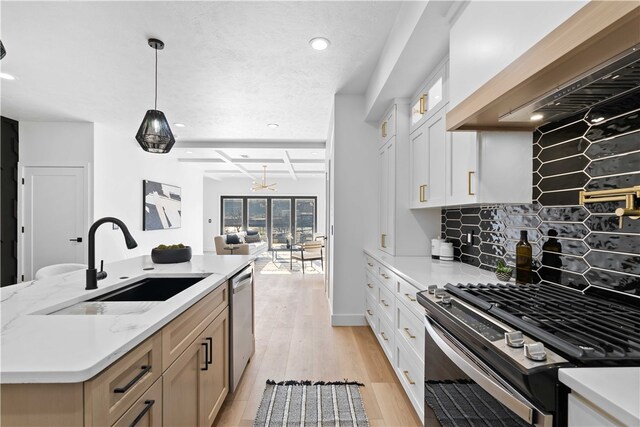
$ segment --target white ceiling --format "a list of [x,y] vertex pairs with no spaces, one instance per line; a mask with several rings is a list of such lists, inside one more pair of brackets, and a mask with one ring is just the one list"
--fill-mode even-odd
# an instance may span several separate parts
[[325,171],[325,148],[293,148],[289,149],[271,148],[193,148],[175,147],[172,151],[179,161],[199,168],[208,176],[215,179],[221,179],[227,177],[247,177],[259,182],[263,174],[263,166],[267,166],[267,175],[296,180],[307,178],[313,178],[324,177]]
[[[17,77],[15,81],[1,80],[1,114],[21,121],[87,121],[108,124],[134,135],[146,110],[153,107],[153,78],[154,52],[147,44],[147,37],[159,37],[167,47],[159,53],[159,109],[165,112],[170,122],[185,122],[186,128],[173,128],[180,141],[263,140],[280,141],[322,141],[326,138],[332,95],[337,92],[363,93],[399,9],[400,2],[76,2],[4,2],[0,3],[1,18],[0,36],[9,53],[0,63],[1,70]],[[325,36],[331,40],[331,48],[321,52],[310,49],[308,42],[314,36]],[[267,128],[266,124],[275,122],[281,125],[276,129]]]

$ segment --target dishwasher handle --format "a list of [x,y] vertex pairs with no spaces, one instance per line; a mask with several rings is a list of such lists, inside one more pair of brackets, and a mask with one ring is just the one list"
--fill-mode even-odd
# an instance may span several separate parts
[[252,276],[250,275],[249,277],[239,282],[233,283],[232,288],[232,293],[235,294],[242,291],[243,290],[247,287],[251,285],[252,281]]
[[251,284],[253,280],[253,269],[250,265],[231,279],[231,288],[233,294],[239,292],[247,286]]

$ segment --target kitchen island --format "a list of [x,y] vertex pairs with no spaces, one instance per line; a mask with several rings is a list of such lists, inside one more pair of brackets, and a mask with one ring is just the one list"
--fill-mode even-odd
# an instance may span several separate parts
[[[107,278],[98,282],[98,290],[85,291],[85,270],[7,287],[0,290],[1,330],[0,381],[2,385],[2,420],[12,425],[37,425],[47,419],[46,425],[120,425],[121,418],[129,423],[142,413],[145,422],[138,425],[155,425],[152,419],[160,420],[173,397],[182,409],[182,420],[190,419],[189,401],[188,378],[179,374],[215,371],[211,365],[226,371],[217,371],[218,378],[209,378],[210,385],[222,381],[222,392],[225,396],[228,388],[228,279],[253,261],[253,256],[229,256],[205,255],[194,256],[190,262],[177,264],[153,264],[149,256],[142,256],[106,265]],[[154,278],[193,278],[193,284],[165,301],[86,302],[143,280]],[[223,399],[207,411],[198,410],[198,400],[213,398],[206,396],[207,388],[202,396],[193,399],[200,425],[215,416]],[[164,397],[164,412],[159,398],[143,399],[143,394],[155,394]],[[171,395],[170,379],[176,383]],[[197,384],[204,378],[192,377]],[[48,403],[40,399],[49,395]],[[158,385],[162,379],[164,387]]]

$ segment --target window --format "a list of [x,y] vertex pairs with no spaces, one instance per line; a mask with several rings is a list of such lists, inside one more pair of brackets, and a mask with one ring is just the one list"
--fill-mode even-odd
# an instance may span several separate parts
[[248,199],[247,209],[248,207],[247,219],[247,229],[251,229],[258,230],[262,240],[267,241],[268,232],[267,227],[267,199]]
[[286,247],[287,243],[291,243],[291,199],[274,199],[272,202],[271,225],[271,246],[275,248],[282,247]]
[[302,243],[313,239],[317,226],[317,200],[316,196],[291,197],[269,196],[262,197],[248,196],[222,196],[221,201],[221,234],[235,233],[243,230],[252,229],[258,230],[263,241],[268,241],[270,249],[286,248],[288,243]]
[[242,230],[243,226],[243,199],[239,198],[223,199],[223,220],[222,222],[223,234],[236,233]]
[[295,199],[295,242],[302,243],[313,240],[314,236],[316,220],[315,216],[316,214],[315,199]]

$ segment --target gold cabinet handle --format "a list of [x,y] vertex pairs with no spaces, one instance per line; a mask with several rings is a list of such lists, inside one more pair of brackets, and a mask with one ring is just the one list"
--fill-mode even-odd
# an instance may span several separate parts
[[381,131],[382,133],[382,137],[386,137],[387,135],[387,121],[383,122]]
[[369,283],[367,283],[368,288],[373,289],[373,285]]
[[385,234],[381,234],[381,246],[382,248],[386,248],[386,236]]
[[369,267],[373,267],[374,265],[374,264],[367,262],[367,263]]
[[384,299],[381,299],[381,303],[386,307],[390,307],[389,306]]
[[368,315],[372,316],[373,314],[371,310],[367,309],[366,312],[367,310]]
[[389,276],[388,276],[384,273],[379,274],[385,279],[387,280],[391,277]]
[[421,115],[425,114],[426,108],[426,99],[427,95],[425,94],[424,94],[420,96],[419,103],[420,113]]
[[472,179],[472,175],[475,174],[475,171],[468,171],[468,195],[471,196],[475,195],[475,194],[471,189]]
[[415,385],[415,382],[410,378],[409,373],[408,371],[403,371],[403,374],[410,385]]
[[416,298],[412,297],[411,294],[407,293],[405,293],[405,295],[411,302],[415,302],[416,300]]
[[388,339],[385,334],[386,333],[382,332],[380,334],[385,341],[388,341]]
[[426,184],[424,185],[420,185],[419,188],[419,198],[420,202],[425,202],[427,201],[426,197],[426,193],[425,190],[427,185]]
[[417,337],[411,333],[409,329],[409,328],[404,327],[406,328],[404,328],[405,333],[410,337],[408,338],[414,339]]

